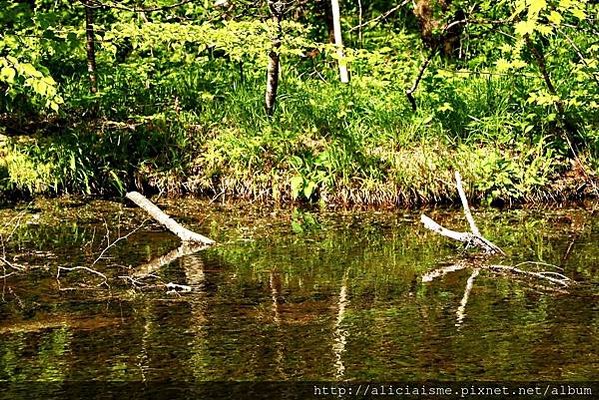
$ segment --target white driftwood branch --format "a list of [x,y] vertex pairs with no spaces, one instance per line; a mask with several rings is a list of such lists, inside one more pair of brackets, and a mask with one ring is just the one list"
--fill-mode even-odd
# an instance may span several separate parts
[[442,226],[424,214],[421,214],[421,220],[422,224],[428,229],[433,231],[439,234],[461,242],[470,243],[475,237],[470,233],[459,232],[448,229]]
[[455,172],[456,184],[464,210],[465,216],[469,223],[472,232],[459,232],[448,229],[442,226],[424,214],[421,215],[421,221],[426,228],[449,238],[482,248],[486,252],[492,254],[498,253],[504,255],[506,254],[497,246],[487,239],[481,236],[472,216],[462,185],[461,177],[459,172]]
[[134,191],[126,194],[126,197],[132,201],[170,231],[179,237],[183,242],[198,242],[207,245],[211,245],[215,243],[213,240],[200,234],[196,233],[185,228],[159,209],[158,207],[145,197],[139,193]]
[[461,175],[457,170],[455,173],[456,184],[457,188],[462,204],[465,216],[470,226],[472,234],[476,236],[481,236],[478,228],[476,225],[471,213],[465,192],[462,185]]

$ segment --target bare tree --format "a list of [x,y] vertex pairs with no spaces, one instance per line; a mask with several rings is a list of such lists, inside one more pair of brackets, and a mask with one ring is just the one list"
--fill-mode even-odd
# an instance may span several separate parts
[[282,36],[282,23],[285,5],[282,1],[269,0],[268,3],[272,18],[275,24],[275,34],[272,40],[272,47],[269,56],[267,71],[267,77],[265,99],[265,107],[268,115],[272,115],[274,112],[276,101],[279,80],[280,62],[280,55],[279,51],[281,46]]

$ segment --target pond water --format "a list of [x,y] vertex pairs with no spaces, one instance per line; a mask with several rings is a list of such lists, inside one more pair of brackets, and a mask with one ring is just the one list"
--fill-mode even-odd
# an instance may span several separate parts
[[[513,265],[528,260],[552,263],[564,269],[526,263],[521,269],[558,271],[581,284],[564,289],[541,281],[483,270],[473,279],[466,299],[464,294],[473,270],[466,268],[424,283],[422,277],[427,272],[472,257],[472,253],[420,226],[420,211],[306,211],[214,204],[197,200],[157,200],[160,207],[185,225],[218,241],[220,245],[162,264],[155,260],[178,248],[178,239],[147,218],[142,210],[112,201],[39,200],[0,211],[4,258],[15,265],[26,266],[31,270],[2,278],[0,306],[0,381],[249,381],[327,380],[342,381],[507,380],[584,381],[596,379],[599,371],[599,216],[589,205],[557,209],[480,209],[473,212],[482,233],[509,253],[507,258],[488,261]],[[447,227],[466,231],[467,224],[460,210],[432,209],[423,211]],[[90,266],[108,279],[83,269],[58,271],[59,267]],[[153,276],[129,280],[141,269]],[[184,285],[178,290],[165,287],[166,282]],[[114,241],[135,229],[125,240]],[[14,272],[5,264],[3,274]]]

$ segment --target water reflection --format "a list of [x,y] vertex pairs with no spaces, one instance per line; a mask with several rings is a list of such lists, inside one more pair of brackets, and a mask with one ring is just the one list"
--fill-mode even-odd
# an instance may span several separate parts
[[[124,245],[115,246],[96,266],[113,282],[123,275],[154,274],[162,280],[192,287],[189,293],[166,293],[162,286],[140,292],[124,281],[108,290],[59,292],[54,277],[57,266],[91,265],[98,251],[82,252],[81,248],[102,250],[94,228],[104,224],[91,209],[70,217],[60,209],[41,212],[35,223],[18,228],[6,249],[13,257],[39,252],[47,256],[27,258],[28,263],[46,266],[26,276],[11,276],[3,280],[3,299],[0,303],[0,380],[166,380],[336,379],[343,380],[510,379],[527,380],[592,379],[598,370],[599,313],[596,288],[588,287],[567,294],[554,292],[458,263],[461,249],[415,226],[412,217],[392,213],[354,212],[319,216],[318,228],[298,235],[292,232],[286,212],[276,216],[224,208],[208,212],[203,225],[195,227],[219,239],[223,245],[198,252],[152,226],[131,236]],[[508,251],[514,264],[541,252],[543,261],[562,265],[564,274],[580,281],[599,280],[599,262],[596,245],[599,235],[599,221],[589,215],[584,230],[549,214],[513,210],[477,216],[483,232]],[[441,221],[455,218],[452,212],[436,211],[435,219]],[[194,218],[192,210],[208,208],[192,204],[180,211]],[[136,227],[143,215],[123,226],[123,233]],[[111,205],[102,203],[101,215],[111,215]],[[112,232],[122,222],[107,221]],[[73,270],[70,285],[82,278]],[[568,210],[559,212],[570,215],[585,212]]]
[[343,326],[345,315],[345,309],[349,306],[348,293],[348,272],[347,269],[343,276],[338,302],[338,309],[335,327],[333,350],[335,357],[335,380],[342,380],[345,373],[345,366],[343,362],[343,356],[347,343],[348,329]]

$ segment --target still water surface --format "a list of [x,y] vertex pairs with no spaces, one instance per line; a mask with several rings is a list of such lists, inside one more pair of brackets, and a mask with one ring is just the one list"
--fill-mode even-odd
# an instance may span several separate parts
[[[106,246],[137,227],[146,219],[143,211],[117,203],[101,201],[47,200],[0,211],[5,257],[15,263],[37,267],[26,274],[12,275],[1,280],[0,321],[0,381],[50,380],[55,381],[99,380],[124,381],[181,380],[347,380],[351,381],[496,380],[596,380],[599,370],[599,217],[586,208],[511,210],[477,210],[475,216],[484,234],[507,251],[508,259],[492,261],[512,265],[529,259],[562,266],[564,275],[584,283],[564,292],[531,280],[499,275],[483,270],[473,280],[467,300],[463,296],[472,270],[464,269],[424,283],[421,277],[428,271],[449,265],[470,255],[455,244],[420,227],[418,211],[357,211],[313,212],[211,204],[191,199],[159,201],[160,207],[188,226],[219,241],[219,246],[185,256],[158,268],[155,260],[180,246],[177,239],[149,220],[128,238],[113,245],[92,267],[107,276],[110,287],[101,284],[103,278],[83,270],[63,271],[56,280],[58,267],[91,266]],[[428,215],[447,226],[464,231],[467,225],[459,210],[426,210]],[[122,276],[132,276],[142,267],[156,276],[135,282]],[[168,292],[163,283],[187,285],[192,291]],[[536,270],[533,264],[521,268]]]

